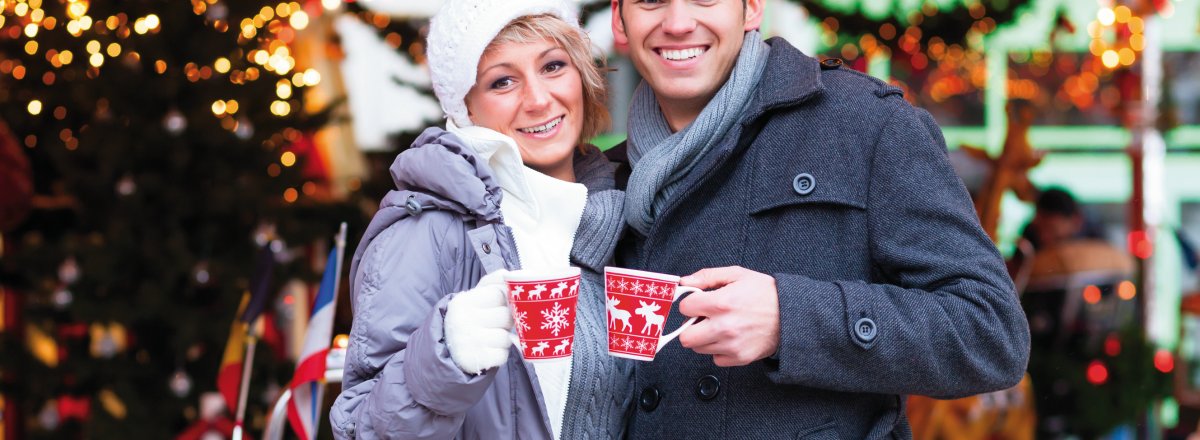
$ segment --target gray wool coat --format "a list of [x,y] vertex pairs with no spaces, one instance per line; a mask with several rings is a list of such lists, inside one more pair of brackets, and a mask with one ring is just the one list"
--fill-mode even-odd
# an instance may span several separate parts
[[[473,288],[485,272],[520,268],[511,229],[502,222],[500,207],[502,193],[487,165],[451,134],[430,127],[396,160],[391,169],[397,188],[388,194],[367,229],[351,261],[350,293],[354,316],[346,359],[343,387],[329,414],[334,437],[341,439],[551,439],[551,429],[535,370],[513,348],[505,365],[475,375],[464,373],[452,360],[442,334],[447,303],[457,293]],[[620,436],[631,400],[629,361],[607,356],[605,307],[601,276],[604,265],[610,260],[623,224],[620,216],[623,193],[614,189],[613,166],[592,146],[588,154],[577,154],[574,162],[577,179],[588,188],[588,198],[570,255],[572,264],[581,267],[582,281],[577,313],[571,381],[562,429],[563,438],[614,438]]]
[[[927,112],[909,105],[897,88],[833,62],[822,63],[799,52],[782,39],[770,39],[771,52],[764,76],[743,118],[685,179],[677,198],[669,202],[646,237],[630,229],[618,252],[621,265],[684,276],[703,268],[737,265],[773,276],[777,282],[781,324],[779,350],[775,356],[742,367],[716,368],[710,356],[697,354],[676,343],[668,344],[653,362],[637,365],[634,386],[638,404],[630,422],[630,438],[868,439],[912,437],[904,413],[905,394],[952,398],[1012,387],[1023,377],[1029,354],[1029,328],[999,253],[980,227],[967,192],[949,164],[941,132]],[[666,328],[678,327],[683,318],[675,307]],[[622,146],[609,153],[619,161]]]

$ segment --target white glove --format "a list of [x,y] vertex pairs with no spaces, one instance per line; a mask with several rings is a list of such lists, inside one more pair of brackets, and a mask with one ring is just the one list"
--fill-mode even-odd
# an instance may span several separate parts
[[444,334],[451,357],[457,366],[465,372],[471,374],[479,374],[484,370],[502,365],[507,361],[512,343],[508,332],[513,326],[512,317],[507,303],[507,287],[503,278],[507,270],[498,270],[483,277],[473,289],[459,293],[449,301],[444,321]]

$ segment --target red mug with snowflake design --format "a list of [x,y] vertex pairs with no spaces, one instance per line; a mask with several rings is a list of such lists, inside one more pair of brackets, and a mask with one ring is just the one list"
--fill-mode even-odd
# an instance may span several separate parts
[[657,353],[668,343],[697,321],[696,317],[690,318],[674,331],[664,335],[664,325],[673,303],[684,295],[702,291],[698,288],[679,286],[680,276],[613,267],[605,267],[605,286],[608,323],[608,352],[613,356],[643,361],[652,361]]
[[511,337],[525,360],[532,362],[542,361],[565,360],[571,356],[574,337],[576,307],[580,284],[580,270],[577,266],[543,270],[521,270],[510,272],[504,277],[508,288],[510,309],[513,315],[515,335]]

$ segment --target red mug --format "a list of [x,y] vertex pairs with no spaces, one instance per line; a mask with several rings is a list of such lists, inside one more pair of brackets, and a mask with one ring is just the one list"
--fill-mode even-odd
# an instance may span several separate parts
[[571,357],[574,337],[576,308],[580,281],[580,269],[576,267],[565,267],[549,270],[520,270],[507,273],[504,278],[508,288],[510,309],[513,315],[515,335],[511,335],[512,341],[519,349],[524,359],[531,362],[561,360]]
[[697,321],[696,317],[688,319],[677,329],[663,336],[664,324],[673,303],[685,294],[702,291],[698,288],[679,286],[680,276],[613,267],[605,267],[605,287],[608,323],[608,351],[612,356],[650,362],[664,346]]

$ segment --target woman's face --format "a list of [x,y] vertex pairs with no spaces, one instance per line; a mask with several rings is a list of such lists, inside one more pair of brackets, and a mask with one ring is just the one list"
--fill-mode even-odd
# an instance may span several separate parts
[[470,118],[476,125],[488,128],[513,138],[516,142],[526,165],[549,176],[574,182],[572,163],[573,152],[580,139],[583,122],[584,97],[580,73],[572,63],[566,51],[549,39],[532,43],[503,43],[486,52],[479,62],[477,80],[466,98]]

